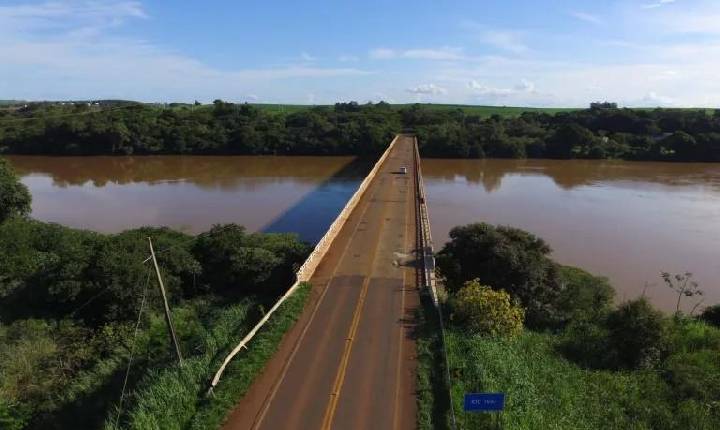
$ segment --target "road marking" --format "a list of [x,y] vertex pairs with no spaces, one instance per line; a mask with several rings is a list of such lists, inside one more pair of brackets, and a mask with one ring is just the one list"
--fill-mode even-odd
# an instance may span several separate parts
[[[349,248],[353,238],[357,232],[360,225],[367,222],[362,220],[370,206],[370,199],[360,215],[360,220],[353,230],[345,247],[332,273],[326,286],[317,302],[316,306],[296,343],[290,356],[286,362],[280,377],[274,386],[264,405],[263,409],[253,425],[253,429],[259,428],[263,421],[275,396],[285,377],[294,358],[302,343],[326,294],[329,289],[332,282]],[[381,187],[375,186],[370,197],[372,198]]]
[[[363,307],[368,289],[372,271],[376,261],[380,244],[380,239],[384,225],[381,224],[378,232],[378,236],[375,247],[373,251],[373,257],[370,266],[370,272],[363,283],[361,293],[353,315],[353,318],[349,333],[346,339],[346,342],[341,361],[330,396],[330,400],[326,409],[321,429],[328,430],[331,428],[339,397],[342,389],[353,344],[353,340],[357,332]],[[384,218],[389,206],[389,205],[385,203],[382,214]]]
[[[402,360],[404,331],[404,319],[406,315],[405,303],[406,293],[405,289],[407,268],[403,266],[401,293],[401,307],[399,337],[399,348],[397,362],[397,368],[395,392],[393,416],[393,429],[398,429],[400,405],[399,397],[402,372]],[[406,198],[405,223],[405,230],[404,251],[407,252],[409,235],[408,233],[408,229],[411,224],[408,221],[408,215],[415,203],[414,199],[417,198],[414,194],[413,197],[412,206],[408,206],[409,201]],[[413,220],[413,225],[415,225],[415,221]]]

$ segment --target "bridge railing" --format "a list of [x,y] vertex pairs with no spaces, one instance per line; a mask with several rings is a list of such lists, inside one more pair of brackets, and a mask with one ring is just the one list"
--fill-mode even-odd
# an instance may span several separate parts
[[424,286],[429,289],[434,305],[438,308],[439,302],[436,285],[434,249],[430,226],[429,216],[426,201],[419,151],[416,137],[415,140],[415,146],[416,184],[418,196],[418,209],[419,225],[421,242],[420,247],[421,257],[423,264],[422,276]]
[[301,283],[309,281],[320,263],[327,253],[331,245],[349,218],[355,208],[393,149],[400,135],[396,135],[389,146],[367,175],[351,198],[314,248],[306,260],[296,273],[296,281],[253,328],[227,356],[213,378],[208,393],[212,392],[213,388],[217,385],[228,364],[253,338],[256,334],[267,322],[271,316],[299,287]]
[[421,255],[419,257],[423,264],[422,271],[422,277],[423,285],[430,294],[435,308],[437,312],[442,343],[443,353],[445,361],[445,377],[447,385],[451,423],[451,427],[453,430],[457,428],[452,396],[452,385],[450,373],[450,364],[447,349],[447,344],[444,327],[444,318],[442,312],[442,307],[439,301],[436,282],[434,250],[426,199],[417,138],[414,138],[415,158],[415,163],[417,198],[417,204],[419,237],[420,241],[419,246]]

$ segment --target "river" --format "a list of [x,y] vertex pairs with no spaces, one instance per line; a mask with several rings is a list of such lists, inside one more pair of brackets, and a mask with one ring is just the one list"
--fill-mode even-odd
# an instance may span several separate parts
[[[675,298],[661,280],[660,272],[692,272],[704,291],[706,304],[720,303],[720,164],[655,163],[649,162],[524,160],[445,160],[425,159],[422,164],[434,239],[439,248],[453,226],[479,221],[516,226],[531,231],[549,242],[558,261],[609,277],[621,300],[637,297],[644,292],[656,305],[671,311]],[[33,218],[106,232],[114,232],[143,225],[166,225],[193,233],[208,229],[213,223],[237,222],[252,231],[294,231],[310,242],[319,239],[370,168],[370,164],[350,157],[208,157],[186,156],[118,157],[63,157],[9,156],[33,195]]]

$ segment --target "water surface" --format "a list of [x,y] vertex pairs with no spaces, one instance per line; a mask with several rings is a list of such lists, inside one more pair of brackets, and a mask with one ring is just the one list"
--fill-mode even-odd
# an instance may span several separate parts
[[[445,241],[452,226],[480,221],[521,227],[546,239],[554,250],[554,257],[564,264],[576,265],[610,278],[620,299],[636,297],[644,292],[665,309],[672,309],[675,299],[661,282],[660,271],[693,272],[707,293],[706,303],[720,302],[720,257],[720,164],[647,163],[595,161],[509,160],[422,160],[434,239],[439,244]],[[159,156],[147,157],[47,157],[15,156],[10,158],[33,193],[33,216],[40,219],[109,233],[143,225],[167,225],[190,232],[206,231],[213,223],[238,222],[253,231],[296,231],[308,242],[319,239],[369,170],[371,164],[349,157],[236,157]]]

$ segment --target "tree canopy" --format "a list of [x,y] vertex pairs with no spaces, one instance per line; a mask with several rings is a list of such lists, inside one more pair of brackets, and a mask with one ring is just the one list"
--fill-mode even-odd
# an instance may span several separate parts
[[173,104],[168,107],[130,103],[102,105],[37,103],[18,109],[0,109],[0,152],[27,154],[90,155],[99,154],[227,154],[344,155],[377,155],[384,149],[394,134],[403,130],[418,133],[422,156],[460,158],[612,158],[632,160],[693,161],[720,161],[720,109],[713,112],[697,109],[619,109],[611,106],[553,113],[527,111],[514,116],[484,115],[468,107],[421,105],[358,104],[354,102],[279,111],[248,104],[235,104],[216,99],[210,106]]

